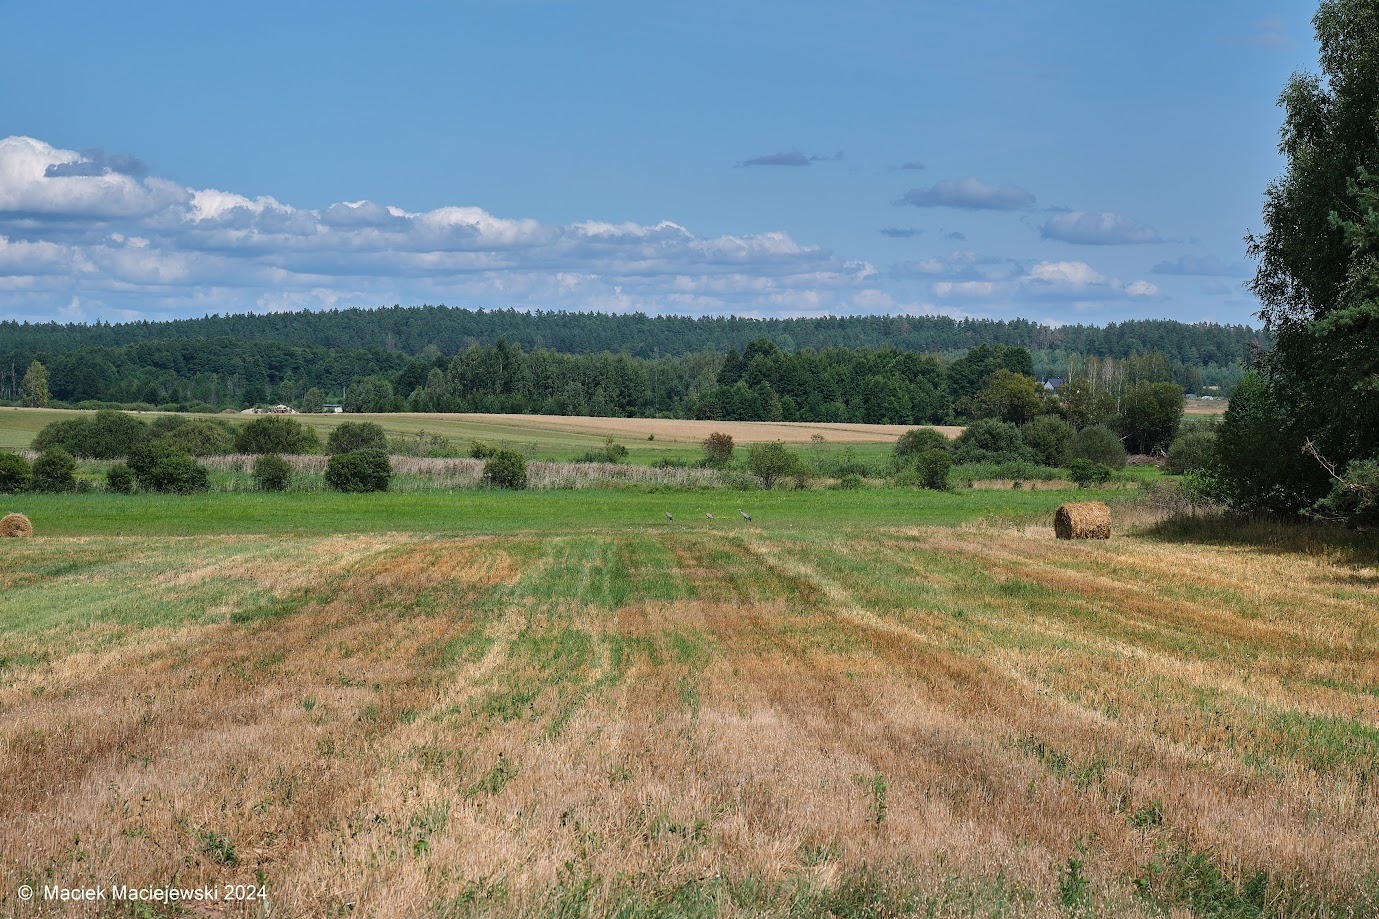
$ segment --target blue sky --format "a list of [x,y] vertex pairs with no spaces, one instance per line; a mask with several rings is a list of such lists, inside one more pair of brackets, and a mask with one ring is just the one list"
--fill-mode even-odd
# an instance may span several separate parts
[[288,2],[8,5],[0,19],[0,318],[84,321],[425,302],[463,306],[756,315],[911,313],[1098,323],[1144,317],[1254,323],[1242,236],[1258,228],[1263,188],[1279,171],[1276,98],[1291,72],[1314,67],[1310,4],[1021,2],[663,3],[475,0],[461,3],[333,4],[325,14]]

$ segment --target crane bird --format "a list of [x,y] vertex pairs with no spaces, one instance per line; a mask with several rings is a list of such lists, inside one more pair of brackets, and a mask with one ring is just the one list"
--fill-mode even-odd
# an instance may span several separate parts
[[746,520],[750,522],[752,519],[751,515],[741,510],[739,510],[740,515]]
[[673,517],[671,513],[666,511],[665,515],[668,520],[672,522],[673,522]]
[[713,514],[709,512],[706,512],[706,518],[712,520],[716,519],[715,518]]

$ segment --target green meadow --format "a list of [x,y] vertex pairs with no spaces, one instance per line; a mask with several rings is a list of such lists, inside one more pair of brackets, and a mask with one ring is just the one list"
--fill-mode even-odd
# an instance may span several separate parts
[[[1011,521],[1052,518],[1053,510],[1063,501],[1126,497],[1126,490],[966,489],[943,493],[891,487],[854,490],[775,491],[594,489],[516,492],[477,490],[383,494],[213,492],[193,496],[93,494],[0,496],[0,510],[25,513],[44,536],[114,535],[127,536],[206,535],[235,533],[308,534],[397,532],[472,535],[572,529],[685,530],[729,533],[741,528],[794,531],[823,530],[849,532],[901,526],[949,525],[976,519]],[[740,511],[752,515],[751,523],[741,517]]]

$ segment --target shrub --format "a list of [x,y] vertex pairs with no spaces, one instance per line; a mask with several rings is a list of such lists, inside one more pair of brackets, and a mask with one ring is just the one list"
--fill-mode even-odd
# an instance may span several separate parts
[[391,455],[404,455],[422,457],[443,458],[457,456],[449,439],[442,435],[419,430],[414,434],[389,436],[387,443],[387,451]]
[[959,463],[996,463],[1012,461],[1033,461],[1034,453],[1025,446],[1019,429],[1013,424],[989,418],[976,421],[969,425],[953,444],[952,453],[954,460]]
[[29,485],[32,474],[32,467],[24,458],[14,453],[6,452],[0,454],[0,493],[16,493],[24,491]]
[[[816,462],[812,468],[820,474],[828,476],[839,477],[847,475],[869,476],[874,472],[866,463],[858,459],[853,448],[847,447],[841,457],[820,460]],[[810,465],[801,460],[801,465],[807,467]]]
[[111,466],[106,475],[106,483],[107,491],[123,494],[129,494],[133,492],[136,478],[132,469],[126,463],[119,463]]
[[161,440],[154,440],[141,445],[130,453],[127,460],[127,464],[143,485],[142,481],[162,459],[177,455],[184,455]]
[[469,457],[476,459],[488,459],[495,456],[499,452],[499,448],[490,445],[474,439],[471,443],[469,450]]
[[1101,425],[1093,425],[1076,433],[1068,446],[1068,456],[1070,460],[1083,459],[1117,469],[1124,467],[1126,460],[1126,451],[1119,437],[1108,427]]
[[69,453],[83,445],[89,425],[88,419],[81,417],[61,419],[50,423],[40,430],[31,443],[31,449],[42,452],[52,447],[60,447]]
[[332,456],[327,464],[325,479],[327,485],[337,491],[358,493],[387,491],[392,475],[391,465],[387,454],[381,450],[360,450]]
[[1353,527],[1371,528],[1379,526],[1379,460],[1362,460],[1350,462],[1341,479],[1334,482],[1331,492],[1312,507],[1309,514],[1326,519],[1341,520]]
[[1168,450],[1165,466],[1167,471],[1177,474],[1184,474],[1190,472],[1199,472],[1210,467],[1216,454],[1216,435],[1205,431],[1189,431],[1178,436]]
[[835,487],[840,490],[857,490],[863,487],[863,477],[855,473],[844,473],[838,480]]
[[102,459],[108,459],[126,456],[149,437],[149,427],[133,416],[115,410],[103,409],[90,416],[67,419],[51,423],[39,432],[32,444],[34,450],[44,451],[51,447],[59,447],[71,456]]
[[315,430],[289,417],[278,415],[265,415],[256,418],[240,428],[236,436],[236,448],[238,452],[250,454],[304,454],[319,453],[321,449],[320,439]]
[[779,479],[792,476],[802,479],[808,472],[803,462],[780,442],[752,444],[748,449],[747,470],[759,479],[763,488],[770,491]]
[[703,443],[705,465],[710,468],[721,469],[732,461],[735,450],[735,445],[732,436],[725,433],[715,432],[710,434]]
[[149,436],[154,439],[161,438],[187,423],[191,420],[180,414],[165,414],[155,417],[149,424]]
[[169,452],[159,458],[147,472],[137,477],[140,489],[148,491],[181,494],[190,494],[207,490],[209,486],[209,475],[207,469],[196,462],[192,457],[183,453]]
[[233,426],[219,419],[197,419],[183,422],[156,439],[175,451],[193,456],[223,455],[235,452],[235,430]]
[[1110,481],[1114,473],[1112,469],[1104,464],[1081,458],[1073,460],[1069,465],[1069,478],[1080,487],[1085,487],[1091,484],[1100,484]]
[[604,446],[598,450],[590,450],[573,460],[579,463],[603,463],[620,464],[626,462],[629,452],[625,446],[618,443],[610,436],[605,439]]
[[1286,395],[1276,391],[1267,379],[1251,370],[1237,384],[1218,430],[1215,457],[1206,479],[1214,498],[1236,509],[1250,511],[1261,510],[1294,513],[1326,497],[1331,488],[1330,479],[1320,465],[1302,449],[1305,440],[1298,428],[1299,422],[1285,412]]
[[1062,466],[1066,461],[1068,448],[1076,432],[1066,420],[1053,415],[1044,415],[1033,419],[1022,427],[1021,431],[1023,442],[1038,456],[1038,461],[1047,466]]
[[629,454],[628,448],[624,445],[617,443],[613,437],[609,436],[605,441],[604,450],[604,454],[607,462],[612,463],[619,464],[627,462]]
[[485,463],[481,480],[494,487],[512,489],[524,489],[527,485],[526,457],[515,451],[501,450],[495,452]]
[[281,492],[286,491],[289,487],[292,475],[292,466],[280,456],[275,454],[266,454],[258,457],[255,461],[252,473],[255,486],[259,491]]
[[930,449],[920,454],[915,461],[914,466],[918,479],[918,484],[927,489],[946,491],[949,487],[948,477],[953,465],[953,458],[946,449]]
[[949,438],[933,428],[914,428],[904,433],[897,441],[893,449],[893,456],[898,467],[907,465],[917,459],[922,454],[931,450],[940,450],[946,453],[950,448]]
[[346,421],[332,430],[327,440],[326,449],[329,454],[335,455],[363,450],[388,450],[387,434],[381,426],[373,422]]
[[76,464],[72,456],[65,450],[60,447],[49,447],[34,462],[29,486],[31,491],[40,492],[66,492],[75,490],[76,486],[75,472]]

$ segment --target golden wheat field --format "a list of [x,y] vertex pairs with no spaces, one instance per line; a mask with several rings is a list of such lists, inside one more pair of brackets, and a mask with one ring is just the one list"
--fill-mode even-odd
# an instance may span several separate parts
[[[77,907],[17,901],[18,886],[243,884],[264,889],[265,903],[216,906],[212,913],[289,916],[534,915],[936,915],[1009,916],[1370,915],[1379,907],[1379,572],[1347,556],[1184,544],[1120,534],[1108,542],[1058,543],[1046,527],[971,526],[864,532],[609,529],[482,538],[408,535],[38,538],[5,544],[0,567],[0,905],[8,915],[64,915]],[[169,907],[101,905],[84,914],[176,915]]]

